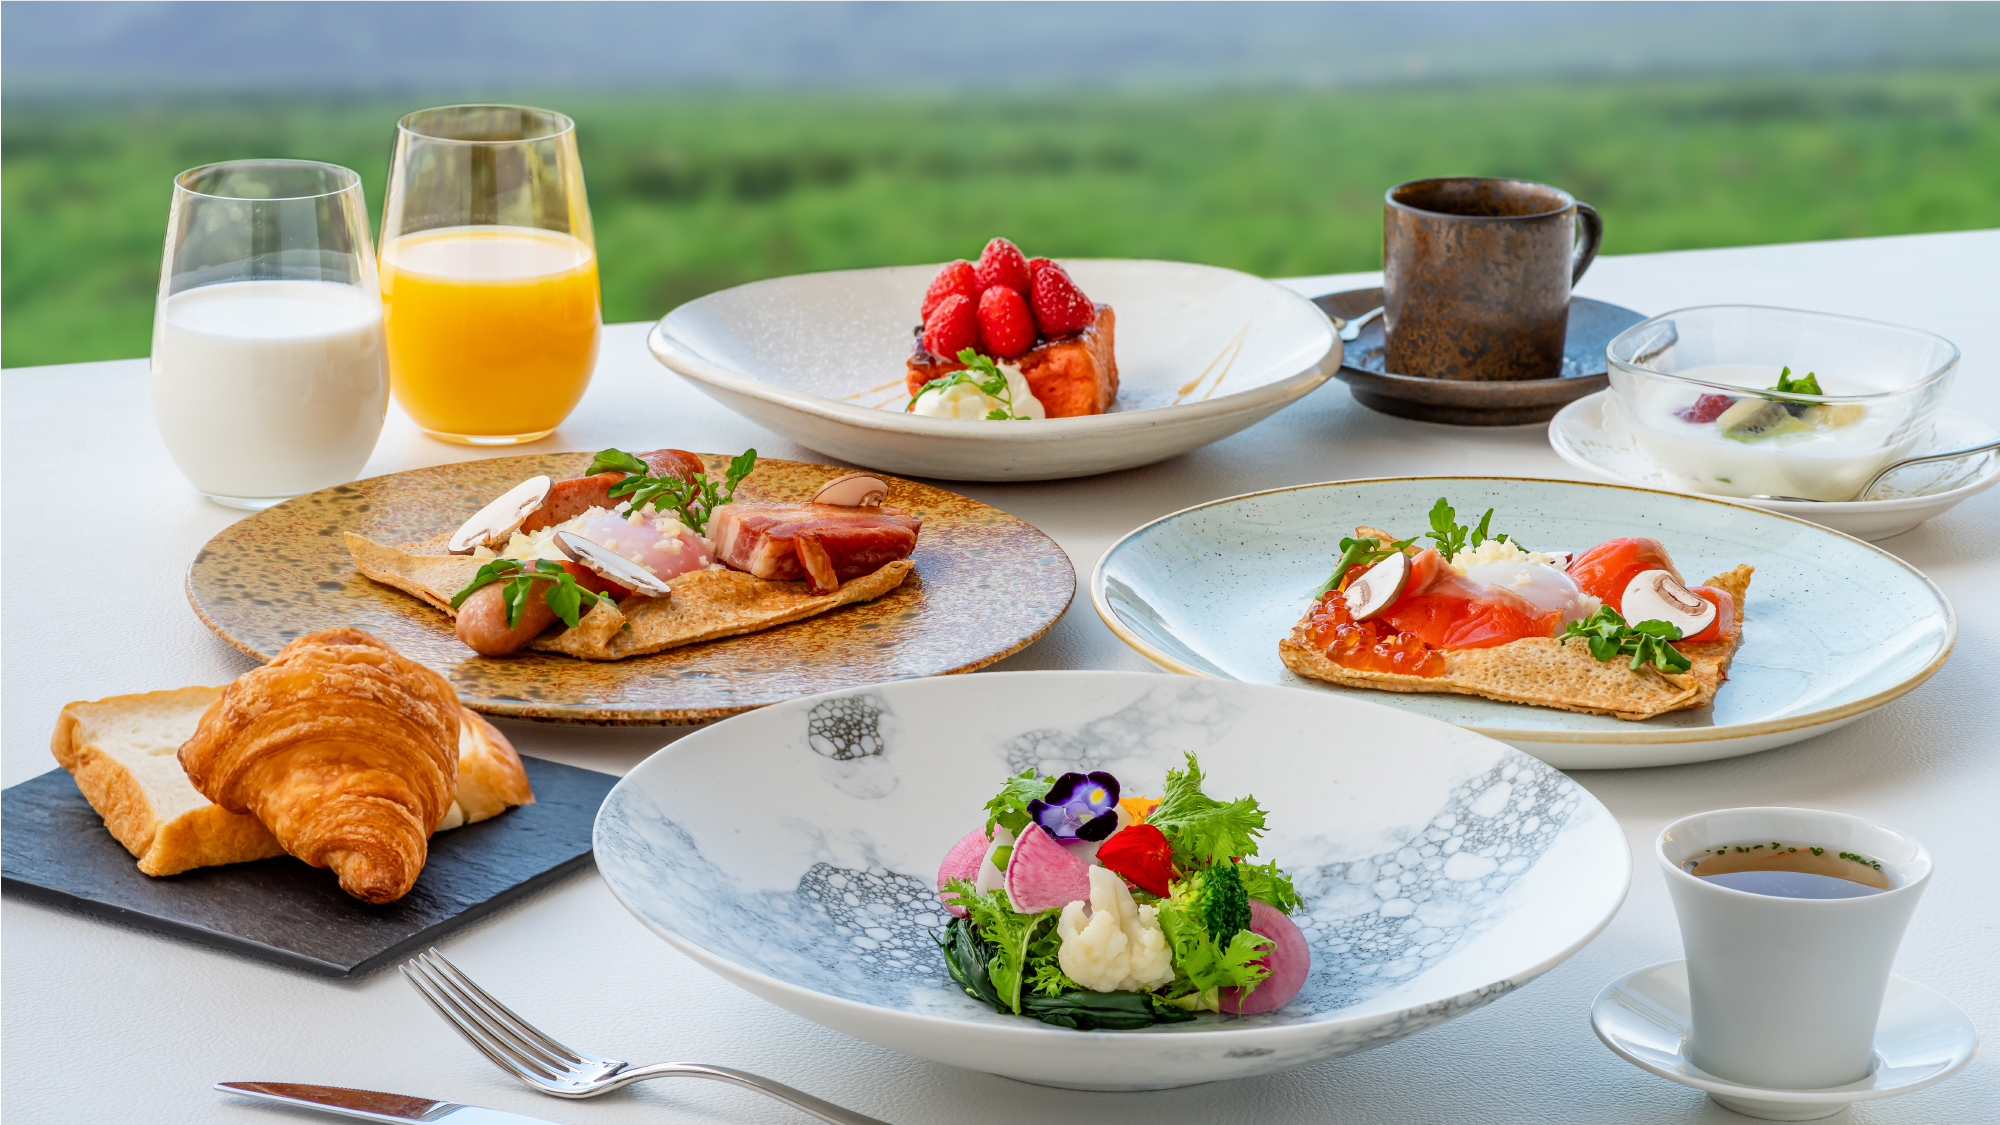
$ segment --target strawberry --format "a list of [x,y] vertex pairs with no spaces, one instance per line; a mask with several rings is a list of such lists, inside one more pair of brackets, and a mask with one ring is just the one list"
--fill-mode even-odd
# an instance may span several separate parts
[[1055,264],[1049,258],[1031,258],[1027,263],[1032,286],[1032,278],[1046,267]]
[[1031,278],[1026,260],[1016,246],[1004,238],[995,238],[985,247],[975,268],[976,277],[982,298],[985,290],[997,286],[1002,286],[1013,290],[1025,298],[1031,290]]
[[1060,265],[1051,262],[1034,274],[1033,295],[1033,308],[1035,319],[1043,335],[1051,340],[1080,332],[1094,323],[1096,316],[1095,306],[1077,287]]
[[979,290],[973,266],[961,258],[945,266],[932,282],[924,297],[920,312],[920,319],[927,323],[933,311],[946,297],[956,294],[976,302]]
[[1036,342],[1036,326],[1025,299],[1013,288],[996,284],[982,293],[978,308],[978,328],[984,351],[997,358],[1013,359],[1029,351]]
[[944,360],[955,360],[961,350],[977,346],[979,324],[972,299],[962,294],[954,293],[944,297],[925,320],[923,342],[926,350]]

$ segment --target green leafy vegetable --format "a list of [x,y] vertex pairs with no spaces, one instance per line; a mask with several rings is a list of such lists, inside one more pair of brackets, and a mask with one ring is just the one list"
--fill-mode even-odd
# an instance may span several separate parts
[[1425,535],[1437,541],[1439,552],[1449,559],[1469,547],[1475,548],[1489,538],[1497,542],[1509,542],[1508,534],[1489,534],[1490,522],[1495,510],[1490,508],[1484,513],[1476,527],[1469,528],[1456,522],[1455,512],[1445,497],[1440,497],[1429,514],[1432,530]]
[[1303,900],[1295,888],[1290,877],[1273,862],[1261,865],[1244,862],[1236,865],[1243,887],[1251,899],[1262,901],[1284,913],[1289,914],[1303,905]]
[[943,939],[934,937],[944,955],[949,975],[967,995],[1000,1011],[1006,1011],[993,986],[987,970],[990,948],[980,937],[976,929],[965,919],[954,917],[946,927]]
[[495,559],[482,566],[468,585],[455,594],[449,605],[456,610],[476,591],[495,582],[506,582],[502,592],[509,628],[517,627],[530,593],[537,582],[551,583],[544,596],[548,605],[567,626],[578,626],[583,610],[601,601],[612,601],[607,595],[595,594],[580,587],[570,573],[561,565],[546,559],[535,560],[532,570],[515,559]]
[[1021,1014],[1033,1016],[1046,1023],[1081,1030],[1134,1030],[1155,1024],[1187,1022],[1197,1018],[1193,1013],[1168,1004],[1142,992],[1101,992],[1073,989],[1057,995],[1034,995],[1024,998]]
[[1692,669],[1691,660],[1667,642],[1681,639],[1682,631],[1666,621],[1650,620],[1631,625],[1615,610],[1606,604],[1588,618],[1570,623],[1558,639],[1560,644],[1572,639],[1585,639],[1594,658],[1606,662],[1630,654],[1630,669],[1637,671],[1650,662],[1662,672],[1683,673]]
[[1270,972],[1257,962],[1272,944],[1271,940],[1248,929],[1239,930],[1226,940],[1218,940],[1209,930],[1199,913],[1171,899],[1159,903],[1157,916],[1172,950],[1177,977],[1165,990],[1167,1001],[1189,1010],[1220,1011],[1220,988],[1254,989]]
[[1172,847],[1175,868],[1190,872],[1197,866],[1227,862],[1237,857],[1257,854],[1255,838],[1265,827],[1265,815],[1254,797],[1246,797],[1225,804],[1205,795],[1201,788],[1204,776],[1193,753],[1187,753],[1185,770],[1168,771],[1160,804],[1146,817],[1146,822],[1162,830]]
[[992,950],[985,963],[985,973],[999,1002],[1006,1010],[1018,1013],[1021,1008],[1021,994],[1027,981],[1029,956],[1038,932],[1055,921],[1061,912],[1058,908],[1031,915],[1014,911],[1003,889],[981,895],[965,879],[951,879],[944,889],[957,894],[956,903],[967,911],[981,938]]
[[914,395],[907,410],[914,411],[916,401],[926,393],[940,392],[953,386],[971,384],[986,395],[1002,402],[1004,407],[989,410],[985,420],[1033,420],[1017,408],[1010,383],[995,361],[967,347],[959,353],[958,360],[967,366],[946,376],[929,381]]
[[614,448],[601,451],[595,456],[589,468],[591,474],[614,471],[628,473],[626,477],[612,486],[608,494],[614,499],[625,499],[635,513],[649,506],[658,511],[671,513],[698,533],[705,533],[708,519],[715,509],[733,500],[737,486],[754,468],[757,456],[755,449],[747,450],[732,460],[721,486],[705,475],[691,483],[672,473],[653,474],[650,466],[632,454]]
[[1034,770],[1029,769],[1009,778],[997,795],[986,803],[985,808],[989,815],[984,830],[990,838],[996,823],[1006,827],[1018,837],[1030,820],[1027,808],[1029,801],[1045,798],[1057,779],[1052,776],[1036,777]]
[[1778,383],[1770,390],[1782,394],[1797,394],[1821,396],[1825,393],[1817,382],[1816,373],[1810,373],[1798,379],[1791,378],[1789,366],[1787,366],[1782,368]]
[[1315,593],[1314,597],[1318,598],[1337,587],[1351,568],[1357,565],[1371,566],[1392,554],[1403,550],[1416,541],[1415,538],[1392,542],[1386,548],[1380,541],[1370,538],[1343,538],[1340,543],[1343,553],[1330,576]]

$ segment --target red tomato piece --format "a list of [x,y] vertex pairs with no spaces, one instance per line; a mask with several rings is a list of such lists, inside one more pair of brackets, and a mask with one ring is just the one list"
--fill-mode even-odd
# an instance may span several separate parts
[[1568,572],[1582,590],[1596,597],[1622,614],[1622,594],[1632,578],[1645,570],[1665,569],[1681,580],[1664,546],[1652,538],[1626,537],[1606,541],[1582,553],[1571,562]]

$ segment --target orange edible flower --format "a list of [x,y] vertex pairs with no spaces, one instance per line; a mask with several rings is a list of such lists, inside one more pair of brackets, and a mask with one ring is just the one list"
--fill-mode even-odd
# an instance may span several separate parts
[[1160,803],[1160,799],[1138,796],[1122,798],[1118,803],[1131,817],[1134,823],[1142,823]]

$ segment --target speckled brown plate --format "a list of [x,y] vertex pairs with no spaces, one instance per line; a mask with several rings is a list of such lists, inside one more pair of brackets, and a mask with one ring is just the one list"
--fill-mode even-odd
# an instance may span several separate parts
[[[244,653],[267,660],[294,637],[342,624],[367,629],[449,678],[467,707],[507,718],[601,725],[688,725],[706,723],[789,698],[892,680],[973,671],[1022,649],[1043,635],[1063,613],[1075,592],[1075,570],[1064,552],[1038,529],[997,509],[937,488],[891,477],[888,504],[923,516],[913,575],[885,597],[773,629],[614,662],[590,662],[556,654],[525,652],[499,658],[478,657],[456,639],[451,618],[417,599],[357,574],[341,540],[346,530],[392,545],[451,531],[494,495],[538,472],[561,478],[580,474],[591,455],[576,452],[469,461],[363,480],[300,497],[245,518],[212,538],[188,569],[188,599],[207,626]],[[823,482],[848,470],[767,458],[738,489],[744,499],[805,500]],[[718,478],[729,458],[703,455]]]

